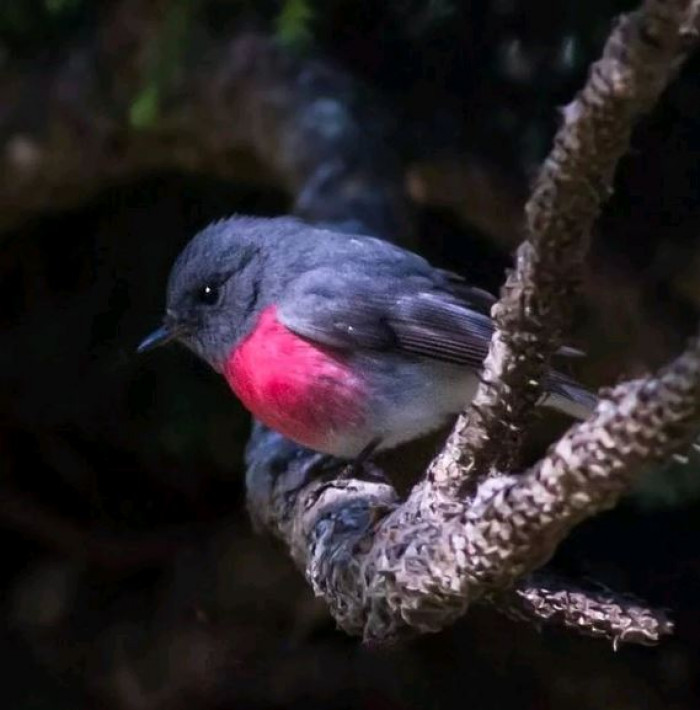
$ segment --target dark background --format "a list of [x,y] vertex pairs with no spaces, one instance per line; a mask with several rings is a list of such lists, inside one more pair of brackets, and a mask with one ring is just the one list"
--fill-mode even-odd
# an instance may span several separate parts
[[[700,662],[700,463],[694,458],[648,475],[618,509],[582,526],[564,546],[554,563],[567,572],[635,593],[674,612],[677,636],[654,649],[624,647],[615,653],[608,644],[514,623],[487,611],[477,610],[450,630],[391,649],[368,649],[337,631],[277,543],[253,532],[245,508],[242,455],[250,419],[216,376],[188,354],[176,348],[136,358],[133,347],[159,321],[168,269],[179,249],[208,221],[233,213],[278,214],[290,210],[294,196],[241,165],[236,180],[220,180],[215,174],[156,172],[92,191],[70,211],[40,211],[0,235],[0,480],[2,705],[10,710],[224,708],[446,708],[697,709]],[[537,165],[546,153],[562,107],[581,85],[617,13],[631,7],[629,3],[534,0],[424,0],[236,3],[190,0],[186,10],[221,37],[254,27],[275,34],[291,53],[329,57],[390,107],[396,120],[390,138],[406,169],[406,187],[418,200],[415,218],[418,249],[435,261],[468,274],[480,285],[496,291],[519,234],[504,227],[504,212],[516,214]],[[631,151],[619,169],[616,191],[599,224],[572,341],[589,354],[574,370],[594,388],[654,367],[678,350],[695,325],[700,302],[700,198],[700,60],[694,59],[635,134]],[[29,62],[64,49],[100,23],[102,4],[92,0],[5,1],[0,11],[0,62]],[[459,199],[460,192],[477,189],[459,170],[477,166],[497,188],[497,200]],[[135,96],[132,131],[156,120]]]

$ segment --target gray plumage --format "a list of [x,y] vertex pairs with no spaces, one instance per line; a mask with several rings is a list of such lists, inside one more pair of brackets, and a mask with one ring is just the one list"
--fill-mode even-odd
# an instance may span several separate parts
[[[440,426],[447,417],[463,409],[474,392],[494,327],[488,313],[494,297],[469,285],[458,275],[436,268],[420,256],[379,239],[363,236],[351,236],[313,227],[291,218],[268,219],[236,217],[212,224],[197,235],[178,258],[169,279],[166,324],[184,344],[220,371],[232,350],[252,331],[263,309],[276,304],[279,321],[302,338],[339,350],[371,382],[376,401],[369,402],[367,432],[356,433],[330,454],[353,456],[376,435],[388,448]],[[595,397],[571,379],[553,372],[545,383],[550,395],[544,403],[575,416],[584,416],[595,403]]]

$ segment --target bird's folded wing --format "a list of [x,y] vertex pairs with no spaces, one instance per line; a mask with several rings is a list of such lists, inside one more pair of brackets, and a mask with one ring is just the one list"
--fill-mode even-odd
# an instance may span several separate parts
[[[338,269],[322,268],[306,274],[296,281],[280,305],[279,316],[282,323],[299,335],[322,344],[343,349],[365,349],[384,350],[392,348],[403,352],[467,366],[480,367],[487,352],[493,329],[491,319],[468,305],[466,296],[470,293],[466,286],[460,285],[461,299],[422,275],[407,275],[403,279],[381,280],[381,285],[369,274],[342,275],[339,282]],[[486,303],[485,292],[474,290],[475,305]]]
[[[343,349],[392,350],[457,365],[480,369],[486,356],[494,328],[490,317],[483,312],[494,301],[485,291],[470,288],[449,272],[438,272],[438,277],[419,274],[407,274],[401,279],[373,278],[372,274],[344,273],[342,269],[321,268],[307,273],[295,282],[280,304],[278,315],[283,324],[300,336],[327,346]],[[582,402],[588,410],[595,402],[595,398],[571,378],[557,372],[550,372],[545,383],[546,390],[572,402]],[[581,355],[579,351],[563,347],[557,354],[563,356]]]

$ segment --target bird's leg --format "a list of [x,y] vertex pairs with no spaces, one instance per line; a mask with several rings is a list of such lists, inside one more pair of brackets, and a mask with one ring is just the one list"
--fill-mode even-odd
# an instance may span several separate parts
[[343,477],[359,477],[361,474],[365,465],[373,455],[375,453],[381,442],[381,437],[374,437],[348,465],[343,473]]

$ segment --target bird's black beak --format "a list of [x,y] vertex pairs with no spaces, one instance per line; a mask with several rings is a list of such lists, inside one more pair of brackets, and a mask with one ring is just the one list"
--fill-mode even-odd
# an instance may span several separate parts
[[146,337],[139,345],[136,352],[140,354],[152,349],[166,344],[173,340],[179,332],[171,326],[166,325],[162,325]]

